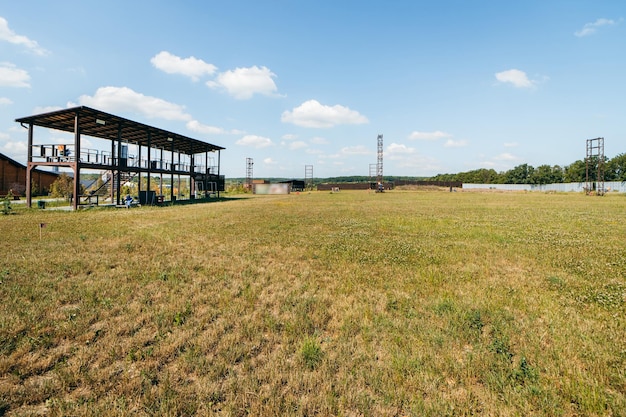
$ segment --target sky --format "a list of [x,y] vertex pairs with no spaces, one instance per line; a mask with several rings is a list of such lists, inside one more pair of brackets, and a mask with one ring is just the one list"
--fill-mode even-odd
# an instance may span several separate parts
[[[105,2],[86,0],[0,0],[0,152],[24,164],[27,157],[27,132],[14,119],[69,107],[86,106],[227,148],[221,152],[221,171],[227,178],[246,177],[246,158],[253,158],[253,177],[305,178],[305,166],[313,166],[314,178],[369,174],[377,159],[377,135],[383,134],[383,175],[425,177],[485,168],[503,172],[521,164],[565,166],[586,157],[586,140],[603,136],[607,158],[626,152],[626,5],[623,0],[539,0],[513,1],[491,0],[385,1],[213,0],[109,0]],[[67,135],[51,131],[45,142],[67,143]]]

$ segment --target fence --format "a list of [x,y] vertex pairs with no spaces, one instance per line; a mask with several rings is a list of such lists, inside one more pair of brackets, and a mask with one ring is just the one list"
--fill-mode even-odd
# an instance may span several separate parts
[[[476,189],[487,189],[509,191],[540,191],[547,192],[551,191],[558,192],[585,192],[586,182],[579,182],[577,183],[566,183],[544,184],[475,184],[463,183],[463,189],[469,190]],[[605,192],[621,192],[626,193],[626,182],[612,181],[614,182],[604,182]]]

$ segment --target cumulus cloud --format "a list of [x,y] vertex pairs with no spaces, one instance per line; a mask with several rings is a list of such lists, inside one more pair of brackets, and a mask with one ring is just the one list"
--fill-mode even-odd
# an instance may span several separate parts
[[186,123],[186,128],[197,133],[208,134],[221,134],[225,133],[224,129],[217,127],[212,126],[203,124],[196,120],[191,120]]
[[322,137],[314,137],[309,141],[313,144],[320,145],[325,145],[329,143],[330,142],[326,139]]
[[0,98],[0,105],[9,105],[13,103],[9,98],[1,97]]
[[0,87],[11,87],[26,88],[30,87],[29,80],[30,82],[30,77],[27,71],[18,68],[14,65],[10,63],[5,62],[0,64]]
[[447,148],[454,148],[463,147],[467,146],[468,142],[465,140],[456,140],[448,139],[444,144],[443,146]]
[[5,140],[5,142],[0,149],[2,150],[2,153],[10,157],[19,161],[24,158],[24,155],[27,155],[27,148],[28,148],[26,140],[20,141],[15,141],[11,140],[9,136],[4,134],[0,134],[0,140]]
[[197,82],[201,76],[208,75],[212,75],[216,72],[217,68],[215,65],[205,62],[192,56],[188,58],[181,58],[166,51],[162,51],[153,57],[150,61],[154,67],[169,74],[180,74],[188,77]]
[[416,148],[409,147],[403,144],[392,143],[388,145],[385,151],[385,156],[392,160],[403,159],[408,155],[416,153]]
[[253,147],[258,149],[268,147],[274,145],[270,138],[254,135],[247,135],[236,141],[236,145],[244,146]]
[[583,37],[591,35],[596,32],[598,28],[605,26],[609,26],[616,25],[618,22],[610,19],[600,18],[595,21],[596,22],[586,23],[581,30],[575,32],[574,35],[578,37]]
[[245,132],[235,129],[231,130],[227,130],[222,128],[203,124],[196,120],[189,120],[186,125],[187,129],[191,130],[191,131],[203,134],[231,134],[235,135],[245,133]]
[[341,156],[342,155],[370,155],[374,153],[372,150],[367,147],[362,145],[358,145],[358,146],[347,147],[343,147],[340,151]]
[[421,172],[428,171],[436,171],[439,167],[437,161],[432,158],[421,156],[416,149],[403,144],[391,143],[385,150],[385,158],[394,161],[393,163],[396,168],[407,168],[413,171],[417,171]]
[[303,103],[291,111],[284,111],[281,117],[281,121],[285,123],[291,123],[300,126],[314,128],[327,128],[343,124],[362,124],[369,123],[368,119],[358,112],[346,107],[339,105],[330,106],[324,105],[315,100],[310,100]]
[[277,94],[277,87],[273,79],[277,76],[266,67],[260,67],[255,66],[247,68],[238,68],[220,73],[214,81],[209,81],[205,84],[211,88],[218,89],[223,88],[234,98],[242,100],[249,99],[255,94],[260,94],[268,96],[272,96]]
[[263,159],[263,163],[267,165],[275,165],[278,163],[275,161],[270,157],[267,158]]
[[141,94],[127,87],[100,87],[93,96],[84,95],[79,97],[79,104],[96,108],[113,113],[122,113],[127,112],[140,114],[148,118],[158,118],[169,120],[191,121],[193,117],[184,111],[184,106],[168,102],[162,99]]
[[452,135],[441,131],[427,132],[423,132],[415,131],[409,135],[409,140],[422,140],[435,141],[440,139],[453,137]]
[[494,157],[493,159],[499,161],[514,161],[519,159],[519,158],[509,153],[503,153]]
[[537,83],[534,81],[529,79],[526,73],[520,70],[516,69],[512,69],[504,71],[495,74],[496,79],[500,83],[509,83],[518,88],[532,88]]
[[25,36],[19,35],[14,32],[9,28],[8,21],[2,17],[0,17],[0,40],[8,42],[12,44],[23,46],[27,48],[31,52],[41,56],[49,54],[49,52],[40,46],[36,41],[32,40]]
[[[40,114],[52,112],[56,111],[61,110],[64,108],[60,106],[36,106],[33,110],[33,114]],[[69,102],[67,106],[68,108],[72,107],[76,107],[76,104],[70,103]]]
[[296,141],[289,143],[288,148],[291,150],[296,150],[308,147],[308,145],[303,141]]

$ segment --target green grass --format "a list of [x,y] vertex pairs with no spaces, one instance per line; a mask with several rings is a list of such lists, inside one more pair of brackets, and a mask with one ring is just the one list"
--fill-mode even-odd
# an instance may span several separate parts
[[493,416],[625,416],[626,404],[626,197],[614,194],[601,198],[572,194],[391,191],[383,194],[344,191],[334,194],[318,192],[278,196],[252,196],[207,204],[124,210],[95,209],[73,212],[17,208],[14,215],[0,217],[3,252],[0,268],[0,415],[184,415]]

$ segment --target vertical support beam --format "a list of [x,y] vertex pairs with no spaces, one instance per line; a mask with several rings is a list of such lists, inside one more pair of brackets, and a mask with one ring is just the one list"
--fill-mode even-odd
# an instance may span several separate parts
[[80,156],[81,152],[80,141],[80,117],[78,111],[75,115],[74,128],[74,138],[75,160],[72,164],[72,167],[74,172],[73,195],[72,205],[74,210],[78,209],[79,196],[80,184]]
[[33,167],[32,164],[32,157],[33,135],[33,125],[34,124],[30,123],[28,129],[27,167],[26,174],[26,191],[27,207],[31,209],[32,203],[32,178],[31,171]]
[[[147,163],[147,186],[146,199],[148,198],[148,194],[150,194],[151,186],[151,156],[152,152],[151,145],[151,133],[152,132],[148,131],[148,143],[147,150],[148,154]],[[154,202],[150,202],[151,206]]]
[[173,204],[174,196],[174,166],[175,168],[174,159],[174,144],[172,140],[171,145],[171,154],[170,185],[170,200]]
[[[180,173],[178,173],[177,176],[177,183],[178,187],[177,199],[180,200],[181,194],[181,188]],[[178,159],[177,166],[180,171],[181,161],[181,156],[180,152],[177,153]]]
[[163,161],[163,148],[161,148],[160,151],[159,172],[160,170],[159,179],[160,177],[159,192],[162,197],[163,195],[163,172],[162,174],[163,165],[162,167]]
[[218,155],[217,178],[217,182],[216,186],[217,190],[217,196],[219,199],[220,194],[219,193],[219,184],[221,181],[220,177],[221,155],[221,150],[218,149]]
[[195,156],[192,152],[190,159],[190,198],[195,198],[195,184],[194,173],[195,169],[194,168],[195,160]]
[[140,195],[142,190],[141,171],[142,151],[142,147],[140,143],[137,144],[138,148],[138,163],[135,169],[137,170],[138,180],[138,192]]
[[[122,144],[122,123],[118,123],[117,148],[117,153],[115,156],[112,152],[113,159],[112,163],[115,170],[115,178],[113,178],[113,170],[112,173],[112,179],[111,177],[112,185],[111,189],[112,197],[113,202],[113,193],[115,190],[116,205],[121,205],[121,173],[120,168],[121,164]],[[117,187],[114,186],[117,185]]]

